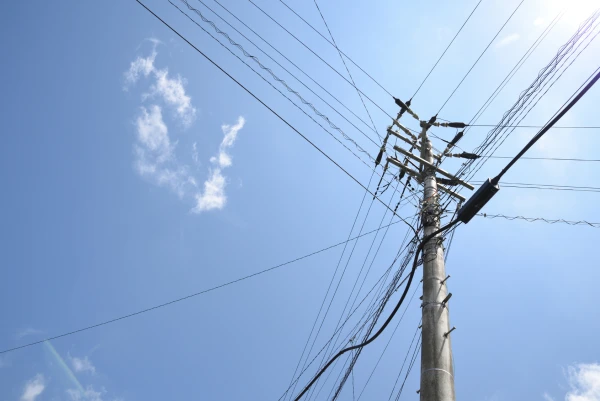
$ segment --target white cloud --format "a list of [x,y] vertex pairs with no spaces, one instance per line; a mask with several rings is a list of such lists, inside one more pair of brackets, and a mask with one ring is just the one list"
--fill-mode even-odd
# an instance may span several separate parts
[[540,26],[545,23],[545,19],[542,17],[537,17],[533,22],[534,26]]
[[88,358],[86,355],[84,358],[72,357],[69,354],[69,358],[71,362],[73,368],[75,372],[79,373],[82,372],[90,372],[91,374],[95,374],[96,370],[94,365],[92,363]]
[[519,34],[515,33],[512,34],[507,36],[501,39],[496,45],[497,49],[508,45],[518,40],[519,40],[520,36]]
[[227,183],[226,178],[222,173],[222,169],[232,166],[232,160],[227,151],[234,145],[238,134],[245,124],[245,119],[240,115],[236,124],[232,126],[228,125],[222,125],[222,129],[224,137],[220,145],[218,155],[209,159],[212,163],[218,165],[209,173],[209,179],[204,182],[204,191],[196,195],[196,206],[191,210],[196,213],[217,209],[223,209],[226,203],[227,199],[225,192],[225,187]]
[[188,187],[197,187],[196,180],[190,175],[188,166],[179,164],[173,154],[175,146],[170,139],[167,126],[163,120],[161,108],[156,105],[151,105],[149,110],[142,106],[141,113],[136,122],[137,134],[137,142],[134,146],[134,153],[136,157],[135,166],[139,174],[153,180],[157,185],[169,187],[180,197],[184,196]]
[[555,401],[553,397],[552,397],[547,393],[545,392],[543,395],[544,400],[547,401]]
[[205,211],[216,209],[222,209],[225,205],[227,199],[224,190],[225,192],[226,181],[219,168],[215,168],[211,173],[209,179],[204,182],[204,192],[196,195],[197,206],[191,211],[198,213]]
[[72,401],[103,401],[102,398],[105,393],[105,390],[97,391],[91,386],[89,386],[84,390],[79,390],[71,389],[67,390],[67,394],[68,394]]
[[[172,140],[169,134],[169,129],[163,118],[163,110],[157,103],[141,107],[141,111],[135,122],[136,132],[136,141],[133,147],[135,159],[134,165],[137,172],[157,185],[169,188],[181,198],[194,195],[196,205],[192,210],[194,213],[223,208],[227,200],[225,189],[228,180],[223,174],[223,169],[231,166],[233,162],[229,151],[234,145],[240,130],[244,127],[245,121],[241,116],[234,125],[225,125],[221,127],[224,135],[216,156],[209,160],[215,165],[209,169],[209,176],[204,183],[201,191],[188,165],[179,162],[175,154],[178,142]],[[155,66],[157,53],[155,48],[160,42],[153,38],[153,51],[148,57],[137,57],[124,74],[126,83],[125,90],[142,77],[153,77],[148,91],[142,95],[142,103],[149,99],[162,100],[168,107],[173,109],[178,121],[186,128],[192,124],[196,117],[196,109],[192,104],[191,98],[185,91],[186,80],[180,76],[171,77],[167,68],[160,69]],[[192,160],[196,166],[200,165],[197,145],[195,141],[192,146]]]
[[45,383],[44,376],[38,373],[33,379],[29,380],[26,384],[22,395],[20,399],[22,401],[33,401],[44,391],[45,387]]
[[146,77],[155,70],[154,63],[157,53],[153,48],[151,55],[145,58],[139,56],[132,62],[131,62],[129,70],[125,72],[125,79],[126,85],[124,86],[124,90],[128,89],[129,85],[136,83],[140,76]]
[[21,330],[16,333],[16,337],[17,339],[21,339],[27,336],[35,335],[40,334],[43,332],[40,330],[35,329],[31,328],[26,328]]
[[198,165],[200,163],[199,160],[199,156],[197,148],[197,144],[198,143],[194,142],[192,148],[192,158],[194,162],[194,163]]
[[567,371],[567,375],[570,387],[569,391],[565,397],[565,401],[600,401],[600,364],[592,363],[594,364],[578,364],[574,366],[570,366]]
[[160,42],[156,39],[151,38],[153,45],[153,49],[149,57],[138,57],[130,64],[130,68],[124,73],[125,77],[125,85],[123,89],[126,91],[142,77],[147,77],[152,74],[154,78],[154,82],[150,88],[151,92],[142,95],[142,99],[145,100],[156,95],[160,96],[166,104],[173,107],[177,116],[184,127],[189,127],[195,119],[196,111],[191,102],[191,97],[185,93],[185,79],[179,76],[172,78],[169,77],[168,69],[157,69],[154,64],[157,56],[156,47]]
[[160,95],[166,103],[174,107],[184,126],[189,127],[195,119],[196,113],[196,109],[192,106],[190,97],[186,94],[184,86],[186,81],[179,76],[173,79],[169,78],[167,69],[162,70],[155,70],[156,83],[152,87],[152,93]]

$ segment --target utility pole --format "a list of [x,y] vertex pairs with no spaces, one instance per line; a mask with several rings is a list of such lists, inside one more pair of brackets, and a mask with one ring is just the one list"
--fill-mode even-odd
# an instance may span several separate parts
[[[448,302],[452,294],[448,292],[444,260],[443,237],[440,233],[424,243],[422,258],[423,264],[422,331],[420,401],[455,401],[454,374],[450,333],[454,330],[449,323]],[[435,163],[445,156],[465,157],[462,155],[452,155],[450,151],[457,140],[462,136],[462,132],[457,135],[442,154],[438,155],[433,154],[432,146],[426,131],[432,126],[441,127],[464,128],[464,123],[438,123],[435,116],[428,121],[420,120],[409,108],[397,101],[398,105],[406,108],[414,118],[420,121],[421,132],[418,137],[395,120],[394,124],[402,133],[388,127],[388,133],[411,145],[409,151],[394,145],[394,150],[401,153],[406,157],[404,163],[393,157],[388,157],[387,161],[412,177],[423,186],[423,199],[421,209],[421,218],[424,229],[424,237],[429,236],[440,228],[440,222],[442,211],[439,202],[439,191],[445,192],[459,201],[459,204],[465,201],[464,197],[445,186],[438,183],[437,173],[446,177],[438,179],[449,185],[460,185],[472,190],[474,187],[443,170]],[[408,159],[421,165],[418,171],[408,168]],[[411,153],[413,149],[420,150],[420,157]]]
[[[447,303],[449,295],[446,277],[442,236],[438,234],[432,238],[424,245],[422,258],[423,264],[422,342],[421,359],[420,401],[455,401],[455,393],[452,348],[450,335],[449,312]],[[421,163],[421,172],[423,181],[424,191],[421,213],[425,237],[439,229],[441,214],[435,169]],[[430,163],[434,163],[431,143],[427,135],[429,124],[421,121],[422,132],[420,136],[421,142],[421,158]]]

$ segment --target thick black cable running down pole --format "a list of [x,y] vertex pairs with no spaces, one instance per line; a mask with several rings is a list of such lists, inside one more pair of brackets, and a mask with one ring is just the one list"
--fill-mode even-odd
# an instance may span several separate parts
[[429,235],[424,237],[420,242],[416,250],[412,269],[408,281],[400,299],[390,315],[377,332],[365,342],[340,350],[336,355],[329,360],[305,387],[299,395],[293,401],[299,401],[303,396],[316,382],[320,377],[331,365],[336,359],[345,353],[366,346],[375,340],[385,329],[389,324],[401,306],[407,294],[413,279],[418,263],[419,255],[425,243],[438,234],[446,230],[459,223],[459,220],[454,220]]

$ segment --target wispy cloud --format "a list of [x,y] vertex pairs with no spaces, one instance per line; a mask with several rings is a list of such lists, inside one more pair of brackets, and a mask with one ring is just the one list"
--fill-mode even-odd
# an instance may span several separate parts
[[507,36],[498,41],[495,48],[498,48],[504,47],[520,39],[520,35],[516,33]]
[[158,53],[153,49],[149,57],[142,57],[138,56],[132,63],[131,61],[130,68],[124,73],[125,79],[125,83],[124,90],[128,90],[130,85],[135,84],[141,76],[146,77],[152,72],[154,71],[154,62]]
[[21,339],[25,337],[35,335],[43,333],[41,332],[43,331],[32,328],[26,328],[17,332],[15,335],[17,339]]
[[142,99],[145,100],[158,96],[168,105],[174,109],[176,115],[183,126],[187,128],[193,123],[196,117],[196,109],[192,104],[190,96],[186,94],[185,86],[186,80],[179,75],[173,78],[170,77],[167,68],[159,69],[155,67],[155,62],[157,55],[156,47],[159,42],[155,39],[148,39],[153,41],[153,48],[151,54],[147,57],[138,56],[130,65],[129,69],[124,73],[125,79],[125,84],[123,89],[126,91],[142,77],[146,78],[151,75],[154,77],[154,82],[150,87],[150,92],[142,95]]
[[165,102],[174,108],[183,125],[189,127],[196,117],[196,109],[192,106],[190,96],[187,95],[184,86],[186,81],[179,76],[173,78],[169,78],[168,69],[154,70],[156,80],[155,84],[151,87],[152,94],[157,94],[161,96]]
[[96,391],[92,386],[88,386],[85,390],[80,390],[70,389],[66,391],[68,395],[72,401],[103,401],[103,397],[106,392],[103,388],[101,391]]
[[565,401],[600,401],[600,364],[593,363],[591,364],[579,364],[569,367],[567,371],[567,376],[569,383],[570,389],[565,397]]
[[227,181],[221,170],[232,165],[232,159],[228,151],[235,143],[238,134],[245,124],[245,120],[241,115],[234,126],[224,125],[221,127],[224,137],[220,145],[218,155],[209,159],[215,166],[210,170],[209,177],[204,183],[204,191],[196,195],[196,206],[191,210],[196,213],[217,209],[223,209],[226,203],[227,199],[225,192],[225,188]]
[[551,396],[550,396],[546,391],[543,395],[544,400],[547,401],[555,401],[553,397]]
[[136,157],[135,166],[139,174],[152,180],[158,185],[168,187],[180,197],[184,196],[189,187],[196,188],[196,180],[190,175],[188,166],[179,164],[173,153],[175,146],[170,139],[167,126],[163,120],[161,108],[157,105],[151,105],[148,110],[143,106],[136,122],[137,134],[137,142],[134,147],[134,152]]
[[95,367],[86,355],[84,358],[73,357],[70,355],[68,355],[72,366],[74,371],[78,373],[84,372],[88,372],[95,375],[96,369]]
[[37,374],[35,377],[27,382],[24,388],[23,393],[20,399],[22,401],[34,401],[44,391],[45,387],[45,380],[43,374]]
[[232,159],[229,151],[235,143],[238,134],[245,124],[244,117],[239,117],[236,125],[222,125],[223,138],[216,156],[210,159],[211,163],[208,173],[208,177],[200,188],[190,166],[200,166],[198,146],[195,141],[192,146],[191,162],[181,163],[176,156],[178,141],[172,139],[167,125],[164,119],[164,111],[161,105],[174,111],[175,118],[185,128],[190,127],[196,117],[196,109],[192,104],[192,100],[185,90],[186,80],[179,75],[171,77],[167,68],[157,68],[155,64],[157,56],[156,47],[161,42],[153,41],[152,53],[146,57],[138,56],[130,65],[128,70],[124,73],[126,90],[143,78],[153,77],[147,90],[142,96],[143,104],[135,121],[136,139],[133,147],[135,169],[140,176],[144,177],[157,185],[169,188],[181,198],[194,198],[196,203],[191,212],[199,213],[210,210],[223,209],[227,200],[225,189],[228,180],[223,174],[223,169],[232,166]]

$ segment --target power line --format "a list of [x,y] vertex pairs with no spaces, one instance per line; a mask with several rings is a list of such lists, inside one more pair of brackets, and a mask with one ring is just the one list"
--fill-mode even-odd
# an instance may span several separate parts
[[211,292],[216,290],[251,278],[277,269],[334,248],[365,236],[369,235],[396,224],[401,221],[397,221],[346,240],[286,262],[239,278],[208,289],[204,290],[179,298],[160,304],[129,314],[125,315],[75,330],[16,347],[5,349],[0,352],[2,354],[39,344],[45,342],[68,336],[122,320],[161,308]]
[[[344,66],[354,87],[356,88],[356,85],[351,73],[338,46],[328,25],[323,14],[320,9],[316,0],[313,1],[325,25],[333,43]],[[375,132],[377,132],[377,129],[370,114],[358,89],[356,89],[357,93],[366,112],[374,128]]]
[[393,95],[374,78],[355,62],[346,54],[333,43],[328,39],[319,31],[315,28],[301,16],[292,8],[286,3],[282,0],[279,1],[283,4],[298,17],[306,24],[317,33],[331,45],[337,48],[341,53],[344,56],[358,68],[366,75],[383,90],[389,95],[393,97]]
[[462,84],[467,77],[494,41],[521,6],[525,0],[521,0],[521,1],[509,17],[504,23],[500,29],[488,44],[486,47],[462,79],[457,86],[446,100],[439,110],[437,114],[439,114],[458,89]]
[[508,216],[500,214],[494,214],[478,213],[477,216],[493,219],[500,218],[512,221],[515,220],[522,220],[528,222],[544,222],[550,224],[565,224],[575,226],[579,225],[583,225],[592,227],[596,228],[600,228],[600,223],[596,223],[590,222],[583,220],[577,221],[573,221],[561,219],[551,219],[543,218],[539,217],[535,218],[520,216]]
[[[227,33],[219,29],[214,22],[209,20],[197,9],[193,7],[185,0],[179,0],[188,7],[189,10],[194,12],[205,22],[212,26],[215,32],[225,37],[229,41],[231,45],[238,48],[243,53],[245,57],[249,58],[255,62],[263,70],[270,74],[270,75],[275,81],[280,83],[285,87],[287,91],[295,95],[302,103],[306,105],[318,116],[325,120],[331,128],[339,132],[346,140],[350,142],[356,147],[358,151],[365,154],[374,162],[374,158],[351,138],[340,128],[331,121],[327,116],[322,113],[311,103],[306,100],[296,91],[289,86],[285,81],[281,79],[269,68],[263,65],[259,59],[246,51],[244,47],[233,40],[230,37]],[[364,136],[376,145],[378,145],[374,141],[363,132],[359,130]],[[176,5],[169,0],[172,5],[181,11]],[[202,29],[204,30],[198,23],[197,25]]]
[[[565,158],[543,157],[521,157],[520,160],[538,160],[561,161],[566,161],[589,162],[600,162],[600,159],[593,159],[571,158]],[[512,159],[514,156],[482,156],[482,158],[507,159]]]
[[389,324],[402,304],[406,296],[411,284],[417,267],[418,257],[425,243],[438,234],[446,230],[459,223],[459,220],[454,220],[437,230],[423,238],[420,242],[416,250],[412,268],[409,277],[408,281],[399,301],[398,302],[392,312],[383,324],[375,334],[364,342],[341,350],[326,364],[319,371],[296,398],[294,401],[299,401],[302,397],[337,358],[347,352],[353,350],[362,348],[374,341],[385,329]]
[[540,130],[528,143],[494,179],[497,183],[503,175],[549,130],[550,126],[551,127],[563,117],[593,86],[600,78],[600,67],[588,78],[589,82],[586,84],[585,82],[563,105],[560,110],[556,112],[555,116],[547,123],[545,127]]
[[[600,129],[600,126],[553,126],[552,129]],[[539,129],[545,126],[522,125],[501,125],[500,128],[535,128]],[[495,127],[498,125],[486,124],[469,124],[469,126],[474,127]]]
[[[567,191],[588,192],[600,192],[600,187],[575,186],[563,185],[542,184],[522,183],[502,182],[498,183],[504,188],[536,189],[547,190]],[[485,181],[470,181],[475,184],[480,184]]]
[[419,86],[411,98],[411,99],[415,97],[436,67],[451,46],[464,27],[470,19],[483,0],[479,0],[479,1],[476,5],[460,28],[446,48]]
[[[329,284],[325,295],[313,324],[297,365],[291,379],[293,381],[303,359],[307,348],[327,299],[341,263],[346,249],[347,244],[346,242],[340,256],[333,275]],[[354,247],[339,280],[323,318],[308,352],[302,369],[304,369],[316,342],[329,311],[347,267],[354,250]],[[366,198],[367,192],[365,192],[361,201],[360,205],[353,222],[348,237],[350,237],[358,220],[361,211]],[[373,199],[366,214],[361,228],[359,232],[362,232],[370,211],[373,204]],[[292,394],[295,390],[295,384],[291,392]],[[369,182],[369,186],[373,177],[373,173]],[[340,322],[338,321],[337,330]]]
[[[249,42],[286,72],[327,105],[335,112],[349,123],[375,145],[379,147],[380,145],[374,141],[352,122],[342,114],[328,102],[280,63],[266,52],[253,41],[241,32],[234,26],[226,20],[218,13],[201,0],[198,0],[201,4],[209,10]],[[270,46],[304,74],[308,76],[307,74],[288,59],[268,42],[253,31],[257,36]],[[357,117],[350,109],[334,96],[332,95],[321,86],[313,79],[313,81],[329,94],[333,98],[344,107]],[[218,28],[213,24],[213,29],[218,30]],[[315,106],[308,105],[312,108]],[[371,126],[366,125],[371,129]],[[282,80],[281,83],[286,82]],[[233,14],[229,13],[236,18]]]
[[270,15],[251,0],[247,0],[252,4],[259,10],[280,27],[312,53],[349,84],[353,87],[386,115],[392,119],[394,118],[357,87],[354,85],[338,71],[327,62],[308,46],[281,24]]
[[[368,188],[328,155],[284,118],[276,112],[225,70],[194,45],[176,30],[163,20],[139,0],[135,0],[156,18],[200,54],[236,83],[249,94],[300,136],[324,156],[333,163],[361,187],[367,191],[372,195],[375,196]],[[255,72],[260,77],[268,83],[283,96],[312,119],[306,112],[287,97],[280,90],[275,87],[234,53],[232,52],[236,57]],[[402,217],[398,215],[394,212],[396,216],[413,230],[412,226]],[[193,22],[200,26],[192,19],[175,5],[176,4],[170,3]],[[375,197],[381,204],[389,208],[380,198]],[[201,27],[204,31],[216,40],[210,33]],[[329,133],[325,128],[313,119],[322,128]],[[224,47],[231,52],[232,51],[217,40]]]
[[367,127],[373,131],[373,128],[337,98],[314,79],[301,68],[281,52],[238,17],[226,7],[219,2],[218,0],[214,0],[217,4],[259,38],[280,55],[287,61],[318,86],[347,110],[351,113]]

